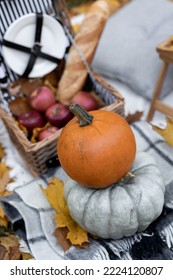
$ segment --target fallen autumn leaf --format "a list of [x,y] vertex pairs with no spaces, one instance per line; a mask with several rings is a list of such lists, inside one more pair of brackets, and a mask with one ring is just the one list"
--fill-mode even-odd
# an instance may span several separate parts
[[171,118],[167,117],[166,120],[166,127],[164,129],[157,126],[153,124],[151,124],[152,127],[154,131],[155,131],[160,134],[169,145],[173,146],[173,118]]
[[[52,207],[56,212],[55,216],[55,220],[57,227],[54,232],[55,237],[56,236],[59,243],[64,250],[68,250],[66,249],[69,248],[70,244],[82,246],[88,242],[88,234],[71,218],[64,196],[64,186],[62,182],[58,179],[56,178],[52,178],[48,183],[48,185],[46,189],[42,189],[45,194],[46,195],[49,202]],[[59,229],[63,229],[64,230],[59,230]]]

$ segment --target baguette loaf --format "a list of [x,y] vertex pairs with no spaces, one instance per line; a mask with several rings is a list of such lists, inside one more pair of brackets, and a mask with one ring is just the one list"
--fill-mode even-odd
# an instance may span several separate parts
[[[108,3],[103,0],[98,0],[91,5],[85,17],[80,26],[79,30],[74,39],[77,45],[83,54],[88,64],[91,64],[93,57],[101,35],[106,22],[109,16],[109,7]],[[72,45],[69,51],[68,58],[66,64],[65,69],[61,78],[58,85],[57,92],[57,99],[64,104],[69,105],[72,99],[78,91],[82,89],[86,80],[88,74],[85,66],[75,47]]]

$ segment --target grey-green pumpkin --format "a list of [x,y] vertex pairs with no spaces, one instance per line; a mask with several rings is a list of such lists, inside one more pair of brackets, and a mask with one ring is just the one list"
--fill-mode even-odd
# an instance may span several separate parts
[[103,189],[92,189],[84,187],[70,178],[65,182],[64,189],[65,196],[70,213],[72,217],[83,229],[97,237],[105,238],[118,239],[126,236],[130,236],[137,232],[140,232],[146,229],[161,213],[163,208],[165,187],[162,178],[161,173],[154,159],[146,153],[142,152],[138,152],[131,171],[134,176],[127,176],[117,183]]

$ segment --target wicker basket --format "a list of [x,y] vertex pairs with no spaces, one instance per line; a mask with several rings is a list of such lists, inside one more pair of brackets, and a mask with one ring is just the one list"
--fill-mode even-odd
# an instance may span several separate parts
[[[27,138],[23,132],[18,126],[16,120],[11,116],[2,108],[0,106],[0,115],[6,127],[11,139],[21,156],[23,158],[31,173],[35,176],[43,175],[51,169],[49,168],[55,165],[51,163],[54,161],[58,163],[56,147],[57,145],[57,141],[62,129],[58,130],[56,133],[45,139],[39,142],[35,143],[31,143]],[[115,89],[109,85],[98,75],[94,74],[95,80],[100,86],[96,93],[106,106],[101,108],[107,110],[112,111],[124,116],[124,102],[123,98],[119,92]],[[59,11],[62,17],[63,23],[67,25],[71,28],[70,22],[67,13],[64,1],[59,1],[59,5],[60,7]],[[90,87],[91,85],[89,78],[86,83],[86,87]],[[72,33],[74,31],[71,29]]]

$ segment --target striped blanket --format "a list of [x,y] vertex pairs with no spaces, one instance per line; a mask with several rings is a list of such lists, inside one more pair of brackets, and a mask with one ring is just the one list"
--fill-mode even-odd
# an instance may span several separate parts
[[161,214],[144,232],[138,233],[132,236],[118,240],[90,239],[89,247],[86,249],[80,249],[73,246],[64,253],[53,234],[55,228],[54,215],[54,211],[51,207],[40,189],[39,184],[46,186],[47,182],[52,176],[57,177],[61,180],[65,180],[66,176],[61,167],[56,169],[53,174],[49,174],[34,180],[27,170],[11,143],[6,133],[2,123],[0,123],[0,142],[4,144],[7,155],[6,160],[8,165],[12,167],[11,176],[16,180],[8,185],[8,189],[14,191],[11,195],[1,199],[2,205],[13,226],[15,232],[21,239],[26,248],[30,251],[34,258],[38,260],[49,259],[67,259],[86,260],[90,259],[101,260],[105,259],[110,260],[154,260],[159,259],[168,260],[173,259],[173,166],[173,147],[169,146],[157,133],[153,131],[150,125],[144,121],[140,121],[132,124],[132,128],[136,138],[138,151],[144,151],[154,157],[163,175],[166,187],[164,208]]

